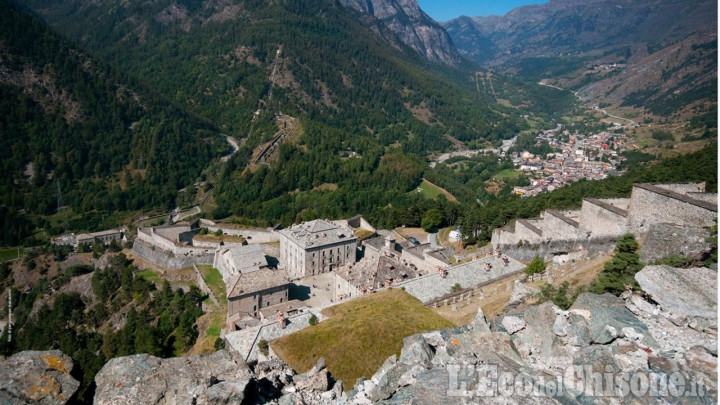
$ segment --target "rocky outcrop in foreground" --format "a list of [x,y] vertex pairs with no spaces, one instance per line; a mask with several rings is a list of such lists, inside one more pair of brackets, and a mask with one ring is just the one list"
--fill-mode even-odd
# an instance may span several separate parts
[[96,376],[95,381],[97,386],[94,401],[98,405],[142,404],[241,404],[245,398],[254,394],[247,388],[255,376],[240,356],[226,351],[219,351],[211,354],[182,358],[162,359],[145,354],[141,354],[111,359]]
[[26,351],[18,353],[6,359],[0,357],[0,404],[7,405],[18,405],[31,403],[52,405],[67,403],[79,386],[79,382],[69,375],[73,367],[73,362],[68,356],[57,350],[51,351]]
[[[717,273],[707,269],[675,269],[664,266],[648,266],[636,275],[645,293],[627,291],[620,297],[582,293],[567,312],[547,302],[503,315],[488,323],[481,310],[469,325],[413,335],[404,339],[400,356],[391,356],[371,378],[357,380],[351,390],[343,391],[343,383],[332,378],[322,359],[306,373],[297,374],[279,359],[258,363],[251,370],[238,355],[224,351],[186,358],[159,359],[148,355],[136,355],[110,360],[97,375],[95,404],[231,404],[249,403],[298,404],[345,404],[521,403],[605,404],[614,403],[717,403],[717,318],[712,310],[718,304],[708,296],[717,288]],[[72,366],[67,357],[56,351],[52,357],[43,357],[45,352],[23,352],[0,364],[0,403],[38,402],[55,404],[72,395],[78,384],[67,375]]]
[[676,269],[665,266],[648,266],[635,276],[646,293],[627,291],[620,297],[582,293],[569,310],[564,311],[548,302],[499,317],[489,324],[480,310],[471,325],[414,335],[405,339],[400,358],[393,356],[368,380],[360,379],[345,397],[351,404],[382,403],[388,404],[421,403],[492,403],[498,401],[513,403],[716,403],[717,399],[717,273],[709,269]]
[[[521,312],[499,317],[492,323],[487,323],[481,311],[470,325],[415,335],[405,339],[400,358],[390,357],[372,378],[358,381],[353,389],[345,395],[349,403],[358,404],[379,402],[388,404],[425,403],[491,402],[498,400],[533,403],[609,403],[618,402],[655,403],[659,398],[662,402],[717,403],[717,322],[708,320],[681,318],[629,291],[621,298],[611,295],[582,294],[567,312],[547,302]],[[496,389],[483,390],[494,383]]]

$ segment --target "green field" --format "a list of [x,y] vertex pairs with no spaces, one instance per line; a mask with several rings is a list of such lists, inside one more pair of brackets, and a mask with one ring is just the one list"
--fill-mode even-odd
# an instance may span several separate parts
[[[18,248],[16,247],[11,247],[13,248],[8,248],[0,249],[0,262],[4,262],[6,261],[15,259],[19,257],[18,254]],[[19,255],[22,256],[24,252],[24,250],[21,246],[19,249]]]
[[223,324],[224,320],[224,312],[214,312],[210,314],[211,319],[206,333],[207,336],[216,338],[220,337]]
[[158,285],[161,283],[161,279],[159,275],[154,271],[150,269],[146,269],[146,270],[135,272],[136,276],[143,278],[152,283]]
[[225,285],[221,275],[218,270],[209,265],[197,265],[205,282],[212,291],[221,306],[227,307],[227,299]]
[[215,344],[219,337],[224,326],[227,315],[227,299],[225,291],[225,284],[218,270],[209,265],[197,265],[205,282],[212,291],[221,306],[217,307],[209,298],[203,302],[211,308],[215,308],[204,314],[198,321],[198,327],[200,335],[193,349],[194,354],[211,352],[215,350]]
[[424,197],[432,200],[436,198],[440,195],[444,195],[448,201],[457,201],[457,199],[450,193],[446,190],[424,179],[423,179],[422,183],[412,192],[416,192],[421,193]]
[[498,173],[493,176],[493,179],[496,180],[515,179],[522,175],[522,172],[516,170],[510,169],[505,169]]
[[370,377],[390,355],[400,355],[403,338],[418,333],[451,327],[455,325],[427,308],[418,300],[402,290],[391,289],[328,308],[324,312],[330,319],[313,326],[271,342],[272,349],[295,370],[302,373],[312,367],[320,357],[324,357],[328,368],[336,380],[342,380],[350,386],[361,376]]

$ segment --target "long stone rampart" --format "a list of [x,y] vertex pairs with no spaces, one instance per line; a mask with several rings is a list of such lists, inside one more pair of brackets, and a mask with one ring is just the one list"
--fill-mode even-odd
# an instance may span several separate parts
[[693,199],[708,202],[717,205],[718,203],[717,193],[694,192],[690,192],[686,194]]
[[687,194],[691,192],[704,192],[706,188],[706,182],[699,183],[676,183],[660,184],[656,184],[653,186],[676,193],[683,194]]
[[220,305],[214,294],[207,284],[203,278],[201,273],[196,264],[192,265],[198,286],[201,291],[207,294],[210,299],[216,306],[220,307]]
[[540,243],[531,243],[509,244],[499,246],[503,254],[523,262],[530,262],[536,255],[542,258],[546,261],[550,261],[556,256],[562,256],[574,252],[581,252],[581,255],[589,258],[607,253],[612,252],[616,243],[620,236],[611,237],[611,236],[588,239],[589,238],[579,238],[575,240],[562,239],[547,241]]
[[537,254],[551,260],[554,255],[577,250],[578,242],[590,253],[610,251],[608,243],[616,241],[625,233],[630,232],[643,239],[652,225],[662,223],[702,228],[712,226],[717,219],[717,194],[704,192],[705,186],[704,182],[695,184],[669,184],[663,185],[635,184],[630,198],[595,199],[591,198],[584,199],[580,211],[565,211],[547,210],[543,212],[540,219],[518,219],[512,229],[497,229],[493,231],[492,242],[493,246],[520,260],[529,260]]

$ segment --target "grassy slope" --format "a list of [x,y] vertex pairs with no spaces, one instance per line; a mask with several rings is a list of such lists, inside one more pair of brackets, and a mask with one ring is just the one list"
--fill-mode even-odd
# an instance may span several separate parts
[[225,325],[225,321],[227,314],[227,299],[225,287],[222,277],[218,270],[209,265],[198,265],[204,281],[213,292],[221,306],[217,306],[208,299],[205,302],[211,309],[198,319],[197,324],[199,332],[198,338],[194,346],[187,354],[191,355],[211,352],[215,350],[215,342],[220,336],[221,330]]
[[306,371],[315,364],[320,357],[324,357],[328,368],[335,378],[351,385],[361,376],[370,377],[390,355],[400,353],[403,338],[416,333],[455,326],[434,313],[413,297],[401,290],[391,289],[329,308],[324,312],[331,318],[317,325],[277,340],[271,344],[274,351],[292,367],[300,372]]
[[433,199],[440,195],[444,195],[448,201],[452,201],[457,202],[457,199],[449,192],[443,188],[434,184],[424,178],[422,182],[418,187],[418,188],[412,191],[417,192],[416,190],[420,190],[421,194],[425,197],[432,200]]

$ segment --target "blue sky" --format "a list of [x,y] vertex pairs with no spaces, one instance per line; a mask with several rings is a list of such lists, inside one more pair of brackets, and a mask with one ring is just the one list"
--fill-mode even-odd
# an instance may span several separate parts
[[436,21],[443,22],[462,15],[473,16],[503,15],[512,9],[523,5],[532,4],[541,4],[547,2],[547,0],[418,0],[421,9]]

